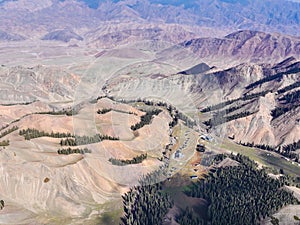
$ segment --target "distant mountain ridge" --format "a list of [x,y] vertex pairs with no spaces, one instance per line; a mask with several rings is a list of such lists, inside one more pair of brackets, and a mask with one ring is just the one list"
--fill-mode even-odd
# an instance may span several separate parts
[[291,56],[300,57],[300,38],[274,34],[270,34],[262,32],[243,30],[229,34],[223,38],[199,38],[190,40],[182,43],[181,45],[194,53],[204,59],[207,58],[212,58],[221,59],[219,58],[237,60],[241,62],[249,61],[252,62],[264,62],[268,63],[273,62],[277,62]]
[[[99,5],[97,0],[74,1],[46,0],[42,2],[35,0],[18,0],[14,1],[4,1],[0,2],[0,18],[2,22],[0,29],[9,32],[13,24],[21,30],[25,28],[35,30],[32,28],[37,26],[48,31],[70,27],[78,29],[81,28],[96,28],[102,21],[126,21],[142,23],[175,24],[199,26],[218,28],[232,31],[237,30],[257,30],[269,32],[277,32],[299,36],[300,34],[300,3],[288,1],[284,1],[284,7],[282,7],[282,1],[276,0],[268,0],[264,1],[256,0],[195,0],[191,1],[141,0],[124,0],[120,1],[104,0],[99,1]],[[31,32],[21,31],[27,34]]]

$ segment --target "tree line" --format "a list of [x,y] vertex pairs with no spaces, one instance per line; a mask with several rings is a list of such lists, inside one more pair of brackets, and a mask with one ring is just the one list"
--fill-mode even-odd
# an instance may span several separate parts
[[241,112],[233,115],[227,116],[222,115],[222,113],[220,114],[216,113],[212,118],[207,121],[202,122],[207,126],[211,128],[211,127],[220,125],[221,124],[234,120],[241,118],[243,118],[253,114],[257,113],[256,111],[254,112],[244,111],[246,112]]
[[113,109],[109,109],[105,108],[100,110],[99,108],[97,111],[98,114],[105,114],[111,111]]
[[8,129],[5,131],[1,133],[0,134],[0,138],[1,138],[19,129],[18,128],[17,126],[13,126],[13,127]]
[[126,111],[120,110],[117,109],[105,108],[100,110],[99,108],[97,111],[98,114],[105,114],[111,111],[115,111],[116,112],[128,114],[132,115],[132,114],[137,116],[137,114],[133,112],[129,111],[130,112]]
[[277,107],[271,111],[272,120],[273,120],[284,114],[286,114],[286,113],[291,111],[297,108],[298,107],[300,106],[297,105],[291,105],[287,106]]
[[36,129],[32,128],[26,128],[28,129],[23,129],[19,131],[19,135],[24,136],[25,140],[28,140],[41,137],[46,137],[59,138],[72,137],[74,136],[70,133],[66,133],[54,132],[52,131],[51,133],[43,131],[40,131]]
[[136,124],[131,126],[131,130],[133,130],[134,131],[139,129],[146,125],[150,124],[152,120],[154,115],[157,115],[163,111],[159,109],[153,109],[155,110],[147,111],[146,110],[146,114],[141,116],[140,122],[139,122]]
[[72,109],[68,110],[63,110],[65,109],[58,111],[39,112],[33,114],[39,114],[54,115],[64,115],[69,116],[76,115],[78,112]]
[[[165,102],[161,101],[156,102],[144,99],[139,98],[135,100],[125,100],[123,99],[118,101],[120,102],[128,104],[129,103],[142,102],[146,105],[151,106],[157,106],[166,108],[169,112],[173,119],[173,120],[170,124],[170,126],[174,127],[178,122],[178,119],[182,120],[185,124],[187,126],[190,128],[191,128],[196,125],[196,121],[193,120],[184,114],[182,113],[175,107]],[[114,97],[110,96],[107,96],[107,98],[112,99],[110,100],[116,101]]]
[[81,148],[70,149],[72,148],[67,148],[65,149],[58,149],[57,152],[59,154],[67,155],[72,154],[83,154],[90,153],[93,152],[89,149],[87,148],[79,149]]
[[195,121],[191,119],[186,115],[181,112],[173,106],[165,102],[160,101],[156,102],[155,102],[148,100],[139,100],[141,101],[147,105],[151,106],[155,106],[164,107],[168,110],[169,114],[171,115],[173,119],[171,123],[169,124],[172,128],[173,127],[177,124],[179,119],[183,121],[187,127],[191,128],[196,125],[196,121]]
[[299,149],[300,149],[300,140],[299,140],[297,141],[296,141],[290,144],[286,145],[284,145],[283,148],[282,146],[283,150],[288,151],[295,151]]
[[[255,99],[259,97],[264,96],[270,92],[272,91],[268,90],[267,91],[257,92],[259,93],[248,94],[244,94],[242,97],[230,100],[216,104],[217,105],[208,106],[200,111],[200,112],[205,113],[212,111],[219,110],[227,106],[239,101],[245,101]],[[232,111],[234,111],[233,109]]]
[[76,135],[73,137],[69,138],[61,139],[60,144],[62,146],[73,146],[84,145],[101,142],[101,141],[106,140],[119,140],[119,138],[117,137],[113,137],[108,135],[104,135],[96,134],[93,136],[80,136]]
[[283,105],[281,106],[276,107],[274,110],[272,110],[271,114],[273,118],[272,118],[273,120],[286,113],[295,109],[299,107],[300,103],[299,101],[300,99],[300,90],[299,90],[287,94],[278,99],[280,100],[279,101],[283,102]]
[[295,160],[295,162],[300,162],[299,157],[299,153],[298,155],[295,151],[299,149],[300,149],[300,140],[298,141],[288,145],[276,146],[278,147],[268,145],[266,144],[254,144],[254,142],[250,143],[245,143],[239,142],[238,144],[248,147],[253,147],[258,148],[263,150],[275,152],[281,155],[290,159]]
[[286,92],[294,89],[300,87],[300,81],[298,81],[290,85],[278,90],[277,92],[278,94],[282,94]]
[[[293,194],[283,189],[285,182],[285,178],[274,179],[268,176],[264,169],[258,170],[255,162],[244,156],[238,154],[237,156],[231,155],[225,157],[229,157],[239,162],[239,166],[221,168],[217,168],[207,176],[189,187],[186,191],[187,196],[206,199],[209,204],[207,211],[207,222],[203,219],[197,224],[219,225],[223,224],[240,225],[256,225],[260,224],[261,219],[268,217],[283,207],[289,204],[299,204],[298,200],[293,195]],[[186,213],[182,215],[179,221],[186,217],[185,214],[192,212],[187,211]],[[195,220],[187,223],[188,224],[196,224]]]
[[300,97],[300,90],[296,91],[289,93],[285,95],[278,100],[283,101],[287,104],[290,103],[294,103],[298,101],[299,101]]
[[300,68],[294,68],[285,72],[281,72],[270,76],[268,76],[257,81],[253,83],[248,85],[246,88],[246,89],[250,89],[254,87],[271,81],[276,80],[282,80],[284,75],[292,74],[300,72]]
[[4,141],[0,141],[0,146],[3,147],[9,146],[9,140],[2,140]]
[[133,164],[137,164],[142,163],[146,158],[147,160],[147,152],[146,154],[142,154],[133,158],[129,160],[124,160],[120,159],[110,158],[109,161],[110,162],[114,165],[121,166],[129,165]]

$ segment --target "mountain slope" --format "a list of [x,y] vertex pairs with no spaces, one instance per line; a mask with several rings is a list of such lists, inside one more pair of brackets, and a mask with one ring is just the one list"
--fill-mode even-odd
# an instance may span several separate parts
[[[202,120],[212,132],[220,137],[233,137],[236,142],[242,141],[246,143],[265,144],[274,146],[290,144],[299,141],[300,137],[298,132],[299,128],[299,101],[295,96],[290,104],[282,100],[285,95],[290,94],[298,90],[300,86],[300,63],[295,59],[291,58],[277,64],[250,64],[246,63],[225,70],[213,71],[209,71],[195,75],[169,74],[158,76],[143,74],[143,78],[134,74],[121,75],[109,80],[106,85],[106,92],[113,96],[118,97],[122,96],[122,99],[131,99],[135,96],[142,98],[153,98],[153,93],[155,93],[155,99],[160,99],[169,102],[188,114],[195,115],[194,119],[197,119],[199,111],[203,111]],[[284,107],[284,112],[279,111],[279,115],[275,117],[274,110],[279,110]],[[142,70],[143,65],[140,64],[135,67]],[[125,70],[119,74],[126,74]],[[149,66],[144,65],[146,69]],[[132,70],[136,69],[132,66]],[[184,103],[181,99],[185,99]]]
[[290,56],[300,57],[300,39],[296,37],[285,36],[276,34],[270,34],[262,32],[244,30],[229,34],[223,38],[199,38],[184,42],[181,45],[191,51],[205,60],[206,59],[212,61],[216,59],[215,61],[223,59],[226,61],[233,60],[240,62],[263,62],[274,63],[284,59]]
[[74,89],[77,85],[80,80],[79,76],[70,73],[57,68],[42,66],[36,66],[31,68],[19,66],[13,67],[0,67],[0,80],[2,87],[0,91],[1,95],[0,100],[3,103],[16,103],[29,102],[33,101],[37,99],[42,99],[45,101],[63,99],[68,99],[73,98],[74,93]]
[[165,42],[169,44],[177,44],[185,40],[189,40],[198,36],[183,26],[163,24],[152,24],[122,23],[118,24],[113,24],[105,25],[105,24],[94,30],[92,30],[85,34],[89,46],[94,47],[111,48],[116,46],[130,44],[140,42],[145,42],[149,41],[156,42]]
[[55,30],[57,31],[53,31],[47,34],[43,37],[42,36],[42,40],[52,40],[59,41],[68,42],[73,39],[81,41],[83,40],[83,38],[77,34],[72,31],[68,30]]
[[25,38],[23,36],[15,34],[10,34],[6,32],[0,30],[0,41],[18,41],[25,40]]

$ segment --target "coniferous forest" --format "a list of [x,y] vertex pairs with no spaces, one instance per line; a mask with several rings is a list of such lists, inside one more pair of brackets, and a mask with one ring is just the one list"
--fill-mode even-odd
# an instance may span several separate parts
[[[207,225],[225,225],[229,224],[234,225],[251,225],[260,224],[260,220],[270,216],[281,208],[289,204],[295,204],[299,203],[296,198],[293,197],[293,194],[283,189],[285,182],[284,176],[277,180],[276,180],[268,176],[264,170],[258,170],[256,164],[248,158],[238,154],[237,156],[231,155],[229,157],[239,162],[239,166],[222,168],[217,168],[215,172],[211,173],[207,178],[203,179],[189,187],[189,189],[186,193],[190,196],[199,198],[203,198],[208,201],[209,205],[207,213],[208,218]],[[192,222],[187,224],[193,224]]]
[[122,196],[123,200],[124,215],[121,219],[121,225],[160,225],[163,221],[163,217],[167,214],[168,209],[172,207],[173,203],[169,195],[163,192],[163,187],[160,181],[155,182],[158,176],[160,176],[160,171],[156,171],[151,174],[144,176],[140,182],[140,186],[136,186],[131,188],[129,192]]
[[[258,169],[256,163],[248,158],[239,154],[237,155],[226,155],[222,154],[216,156],[214,161],[216,164],[228,157],[238,162],[238,166],[219,168],[213,169],[210,173],[200,180],[185,187],[185,194],[191,197],[205,199],[208,204],[205,218],[201,217],[201,213],[194,210],[192,206],[181,210],[180,214],[175,217],[178,224],[185,225],[256,225],[260,224],[261,220],[267,217],[271,217],[276,211],[289,204],[299,204],[299,201],[289,192],[282,187],[287,184],[287,179],[283,176],[278,179],[271,178],[264,169]],[[124,211],[125,215],[121,219],[123,225],[162,224],[162,220],[168,211],[174,204],[173,200],[164,191],[164,182],[158,182],[153,185],[146,185],[147,183],[138,187],[133,187],[128,193],[123,196]]]
[[154,115],[158,115],[158,114],[163,111],[159,109],[154,109],[156,110],[148,111],[147,111],[145,115],[141,116],[141,120],[140,122],[136,124],[131,126],[131,129],[135,131],[136,130],[141,128],[145,125],[146,125],[150,124],[151,120],[152,120]]

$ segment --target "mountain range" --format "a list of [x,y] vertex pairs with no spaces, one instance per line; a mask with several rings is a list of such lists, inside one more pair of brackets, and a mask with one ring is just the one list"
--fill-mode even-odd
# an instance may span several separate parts
[[133,21],[137,23],[142,23],[175,24],[206,27],[212,27],[228,31],[235,31],[241,29],[247,29],[271,32],[279,32],[292,35],[300,35],[300,3],[288,1],[284,1],[284,7],[282,7],[282,1],[276,0],[268,0],[264,1],[254,0],[245,0],[241,1],[231,0],[217,0],[171,1],[157,0],[151,1],[147,0],[97,1],[78,1],[66,0],[64,1],[52,0],[39,1],[35,0],[19,0],[17,1],[2,1],[0,4],[1,13],[0,18],[2,22],[0,28],[4,31],[10,33],[13,23],[14,31],[29,38],[43,35],[47,32],[51,32],[57,29],[63,29],[71,27],[81,35],[88,29],[100,26],[102,21]]
[[[271,0],[65,0],[0,0],[0,224],[84,224],[88,225],[101,224],[142,224],[186,225],[190,224],[224,224],[229,217],[232,225],[275,224],[277,217],[281,224],[296,224],[300,207],[300,120],[300,2]],[[214,200],[185,193],[193,186],[211,189],[207,196],[214,196]],[[206,222],[200,223],[200,216]]]

